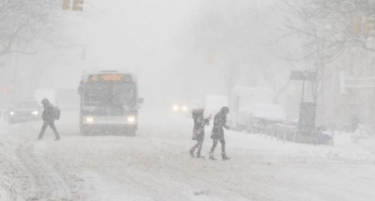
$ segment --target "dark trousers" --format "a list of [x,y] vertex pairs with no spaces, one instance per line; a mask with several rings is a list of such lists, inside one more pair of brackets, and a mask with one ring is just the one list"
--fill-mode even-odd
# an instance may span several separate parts
[[44,121],[44,123],[42,127],[42,129],[39,135],[39,138],[43,138],[43,136],[48,126],[52,129],[56,137],[56,138],[60,138],[60,137],[55,126],[54,121]]
[[220,140],[221,145],[222,153],[225,153],[225,139],[213,139],[213,145],[211,149],[211,153],[212,153],[214,152],[217,145]]
[[194,145],[191,149],[191,151],[195,152],[196,149],[198,149],[197,154],[200,155],[201,153],[203,142],[203,140],[199,140],[198,139],[197,144]]
[[198,149],[197,153],[199,157],[201,154],[201,152],[203,144],[205,137],[204,133],[202,134],[197,136],[197,142],[191,149],[192,152],[195,152],[196,149]]

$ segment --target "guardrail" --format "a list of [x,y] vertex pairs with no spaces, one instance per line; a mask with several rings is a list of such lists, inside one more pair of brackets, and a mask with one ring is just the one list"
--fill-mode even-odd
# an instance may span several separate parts
[[278,141],[282,141],[283,143],[288,142],[298,143],[317,144],[322,144],[333,145],[333,134],[329,135],[323,132],[323,130],[319,131],[318,129],[314,134],[308,136],[302,135],[298,132],[297,126],[290,124],[292,122],[279,122],[281,123],[269,124],[253,124],[252,128],[248,129],[251,133],[255,133],[264,134],[266,138],[270,138],[275,139]]
[[257,130],[259,134],[264,134],[266,138],[270,137],[280,141],[283,141],[285,144],[286,141],[297,142],[297,136],[298,134],[297,129],[295,126],[291,126],[280,124],[276,124],[274,125],[268,126],[260,125],[256,126],[255,130]]

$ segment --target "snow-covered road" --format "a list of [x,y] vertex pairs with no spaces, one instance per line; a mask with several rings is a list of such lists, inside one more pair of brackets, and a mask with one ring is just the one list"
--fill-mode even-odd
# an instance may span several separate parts
[[[42,122],[31,122],[9,126],[0,124],[0,200],[58,200],[87,201],[166,200],[224,200],[283,200],[287,201],[314,200],[344,201],[361,200],[375,200],[375,157],[370,145],[362,146],[350,144],[344,136],[338,136],[336,147],[303,145],[288,143],[284,143],[259,135],[252,135],[236,132],[227,132],[227,152],[232,159],[228,161],[210,161],[206,159],[192,159],[187,152],[194,143],[191,139],[192,121],[185,117],[175,116],[152,109],[143,108],[140,120],[140,129],[136,137],[111,136],[81,136],[78,132],[78,115],[74,112],[66,112],[62,120],[56,124],[62,136],[62,141],[54,141],[50,130],[42,141],[35,141]],[[207,134],[203,152],[207,155],[212,142]],[[218,148],[215,156],[219,157]]]

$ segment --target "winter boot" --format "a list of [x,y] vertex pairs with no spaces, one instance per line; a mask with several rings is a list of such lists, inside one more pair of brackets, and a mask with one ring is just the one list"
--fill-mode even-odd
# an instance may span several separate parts
[[209,159],[215,161],[216,159],[215,157],[214,159],[213,152],[210,152],[209,155]]
[[194,157],[195,159],[194,152],[196,150],[191,149],[189,152],[189,153],[193,159]]
[[204,157],[203,155],[202,157],[200,152],[197,152],[197,154],[196,158],[206,158]]
[[230,160],[230,157],[227,157],[225,153],[222,153],[222,159],[223,161]]

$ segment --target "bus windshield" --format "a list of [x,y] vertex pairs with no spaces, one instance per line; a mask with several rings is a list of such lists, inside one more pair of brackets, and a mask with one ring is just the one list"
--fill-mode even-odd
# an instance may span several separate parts
[[112,82],[98,82],[96,83],[86,83],[84,87],[84,104],[87,106],[115,106],[132,105],[136,103],[136,87],[134,83]]

